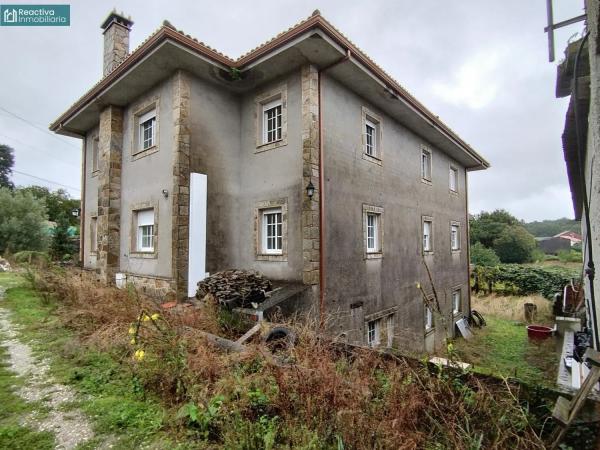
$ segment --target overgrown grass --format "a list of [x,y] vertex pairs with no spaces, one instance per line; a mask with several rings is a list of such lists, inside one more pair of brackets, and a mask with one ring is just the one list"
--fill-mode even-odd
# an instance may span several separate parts
[[[3,305],[11,311],[13,321],[21,326],[21,338],[29,342],[36,352],[49,358],[51,362],[50,373],[58,382],[72,385],[81,396],[76,405],[89,415],[100,440],[112,436],[117,436],[113,448],[130,449],[150,441],[164,438],[161,433],[165,411],[163,407],[135,385],[133,376],[119,362],[124,355],[97,351],[81,343],[76,335],[62,325],[56,312],[58,306],[56,302],[39,294],[13,274],[0,274],[0,286],[14,286],[7,290]],[[25,408],[32,408],[16,397],[18,404]],[[0,431],[0,448],[16,448],[1,445],[3,436]],[[17,432],[11,429],[7,431],[11,436]],[[15,412],[8,412],[9,417],[15,416]],[[46,448],[29,446],[23,448]]]

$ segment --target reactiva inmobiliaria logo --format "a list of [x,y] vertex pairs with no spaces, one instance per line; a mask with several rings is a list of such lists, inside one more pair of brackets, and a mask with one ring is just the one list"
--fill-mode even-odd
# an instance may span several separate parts
[[0,26],[70,26],[70,5],[21,5],[0,5]]

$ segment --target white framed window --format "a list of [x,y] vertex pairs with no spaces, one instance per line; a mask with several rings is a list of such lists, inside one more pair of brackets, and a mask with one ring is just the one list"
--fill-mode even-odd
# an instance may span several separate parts
[[422,246],[423,252],[433,252],[433,240],[432,238],[433,224],[432,220],[428,219],[424,219],[422,223]]
[[425,305],[425,330],[428,331],[432,329],[433,329],[434,324],[433,319],[433,312],[430,306]]
[[140,115],[138,119],[139,127],[139,136],[138,141],[140,146],[139,150],[145,150],[150,148],[156,145],[156,110],[152,108],[152,110]]
[[99,139],[98,137],[94,137],[92,141],[92,172],[95,172],[99,170]]
[[90,251],[95,254],[98,250],[97,224],[97,217],[91,217],[90,224]]
[[450,230],[451,251],[455,251],[460,250],[460,229],[459,224],[455,223],[451,223]]
[[421,178],[427,181],[431,181],[431,174],[432,158],[431,151],[423,147],[421,153]]
[[387,316],[385,320],[386,324],[387,342],[387,347],[389,348],[393,347],[394,331],[394,314],[391,314]]
[[154,252],[154,209],[146,209],[144,210],[135,211],[136,217],[137,232],[136,237],[136,250],[139,252]]
[[454,192],[458,192],[458,170],[454,167],[450,166],[449,171],[449,187],[450,191]]
[[380,337],[381,319],[378,319],[367,322],[367,342],[370,347],[377,347],[380,343]]
[[461,291],[462,290],[458,289],[452,292],[452,308],[453,314],[456,314],[460,312],[461,308]]
[[367,225],[367,253],[375,253],[380,252],[381,249],[379,243],[379,230],[380,214],[372,213],[367,213]]
[[264,254],[268,254],[281,255],[283,252],[283,216],[281,207],[261,210],[262,222],[262,250]]
[[262,105],[263,115],[262,121],[263,127],[263,144],[266,144],[278,141],[282,139],[282,101],[280,97]]
[[377,149],[378,142],[377,135],[377,124],[367,118],[365,121],[365,153],[369,156],[373,157],[377,157],[378,154]]

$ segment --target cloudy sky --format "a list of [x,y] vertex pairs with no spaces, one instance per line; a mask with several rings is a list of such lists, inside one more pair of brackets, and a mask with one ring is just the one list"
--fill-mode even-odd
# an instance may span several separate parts
[[[180,29],[232,57],[238,56],[306,17],[316,8],[332,23],[492,163],[491,170],[470,174],[470,212],[502,208],[527,221],[573,216],[560,141],[567,104],[566,99],[554,99],[556,64],[547,60],[546,13],[544,0],[469,0],[374,1],[367,4],[350,0],[330,1],[227,1],[132,1],[120,0],[113,3],[82,1],[71,1],[71,27],[0,27],[0,142],[12,146],[16,152],[15,181],[18,185],[39,184],[55,188],[65,186],[74,198],[79,198],[80,174],[80,141],[45,132],[51,122],[101,77],[102,37],[99,25],[113,6],[131,16],[135,23],[131,37],[131,47],[135,48],[166,19]],[[555,22],[582,14],[584,0],[555,0]],[[583,29],[580,23],[557,32],[556,54],[559,60],[569,38]]]

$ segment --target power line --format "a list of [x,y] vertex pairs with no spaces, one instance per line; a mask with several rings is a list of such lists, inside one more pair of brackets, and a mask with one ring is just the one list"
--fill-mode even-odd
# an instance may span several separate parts
[[74,190],[79,192],[82,191],[78,188],[77,188],[57,182],[43,178],[23,172],[22,172],[12,169],[12,172],[15,173],[25,176],[26,176],[42,181],[56,185],[66,188]]
[[0,133],[0,136],[18,143],[19,144],[30,148],[33,150],[44,153],[48,156],[53,158],[62,163],[70,165],[74,167],[80,167],[72,162],[64,160],[49,152],[33,146],[10,136]]
[[0,110],[1,110],[18,119],[29,125],[34,128],[53,137],[64,144],[70,145],[80,151],[79,147],[71,143],[60,138],[55,134],[50,132],[28,120],[12,112],[1,106],[0,105]]

